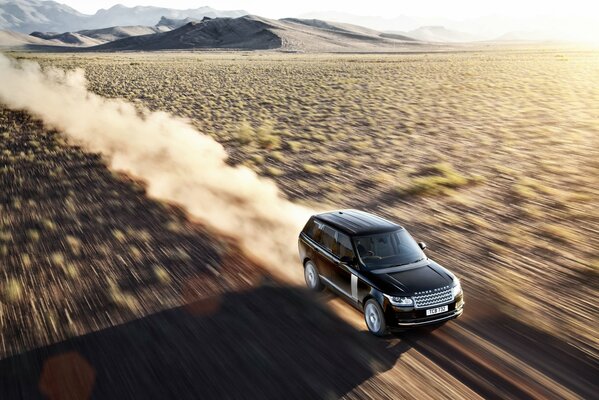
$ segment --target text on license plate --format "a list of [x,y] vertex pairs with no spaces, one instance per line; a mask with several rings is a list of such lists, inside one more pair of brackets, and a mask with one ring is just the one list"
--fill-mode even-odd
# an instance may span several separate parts
[[428,316],[437,314],[445,312],[449,311],[448,310],[448,306],[447,305],[443,306],[429,309],[426,310],[426,315]]

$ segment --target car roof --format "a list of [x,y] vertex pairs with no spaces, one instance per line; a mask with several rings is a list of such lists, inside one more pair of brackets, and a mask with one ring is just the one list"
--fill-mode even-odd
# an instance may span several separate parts
[[316,215],[313,217],[345,233],[353,236],[358,235],[365,235],[393,231],[404,228],[402,226],[372,214],[357,210],[340,210],[327,212]]

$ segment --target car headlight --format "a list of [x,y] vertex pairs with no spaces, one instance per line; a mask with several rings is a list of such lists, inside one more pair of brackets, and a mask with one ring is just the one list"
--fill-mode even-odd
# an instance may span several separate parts
[[385,297],[389,300],[392,305],[399,306],[411,306],[414,304],[412,298],[410,297],[405,297],[393,296],[385,295]]
[[455,278],[452,288],[452,298],[455,299],[462,291],[462,289],[460,281],[458,278]]

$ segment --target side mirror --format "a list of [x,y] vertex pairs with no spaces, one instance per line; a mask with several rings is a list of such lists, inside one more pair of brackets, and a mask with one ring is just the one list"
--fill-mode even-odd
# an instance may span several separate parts
[[424,242],[420,242],[418,243],[419,247],[423,250],[426,249],[427,246],[426,245]]

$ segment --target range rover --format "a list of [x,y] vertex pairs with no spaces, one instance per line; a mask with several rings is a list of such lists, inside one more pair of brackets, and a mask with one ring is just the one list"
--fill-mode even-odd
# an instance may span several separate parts
[[373,334],[381,336],[392,330],[442,323],[459,316],[463,313],[464,300],[460,280],[451,272],[427,257],[424,252],[426,246],[423,242],[417,243],[403,226],[374,215],[356,210],[341,210],[314,215],[308,221],[299,237],[299,252],[308,289],[320,291],[326,286],[364,313],[366,325]]

